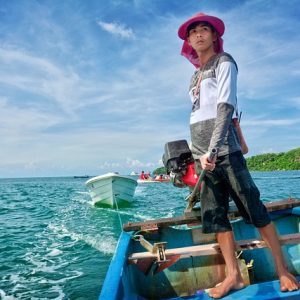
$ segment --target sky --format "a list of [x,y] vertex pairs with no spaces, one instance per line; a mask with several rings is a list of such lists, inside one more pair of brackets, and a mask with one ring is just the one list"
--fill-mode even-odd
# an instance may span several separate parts
[[151,171],[160,166],[166,142],[183,139],[190,141],[189,120],[191,105],[188,95],[188,86],[194,67],[180,53],[182,42],[177,35],[178,27],[197,11],[217,16],[225,22],[224,49],[233,56],[239,66],[238,85],[238,100],[242,115],[241,125],[250,150],[248,156],[271,152],[284,152],[300,146],[300,9],[299,0],[125,0],[0,0],[0,178],[88,175],[99,175],[111,171],[126,174],[132,172]]

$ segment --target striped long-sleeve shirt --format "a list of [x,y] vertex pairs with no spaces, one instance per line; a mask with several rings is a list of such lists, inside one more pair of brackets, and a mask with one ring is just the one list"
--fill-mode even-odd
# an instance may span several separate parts
[[[232,118],[237,116],[237,99],[236,95],[237,85],[237,66],[233,58],[228,54],[224,52],[213,57],[200,69],[196,70],[192,77],[189,92],[193,106],[190,118],[190,127],[192,143],[192,151],[195,158],[198,158],[215,147],[218,151],[218,155],[220,156],[241,150],[237,133],[233,125]],[[200,86],[198,91],[196,90],[199,76],[201,76]]]

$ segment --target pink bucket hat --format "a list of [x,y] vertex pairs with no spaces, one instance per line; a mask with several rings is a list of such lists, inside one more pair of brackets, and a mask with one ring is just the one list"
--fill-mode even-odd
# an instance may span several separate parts
[[196,68],[200,67],[198,56],[195,50],[191,47],[187,41],[187,29],[192,23],[199,22],[206,22],[212,25],[215,29],[217,33],[217,41],[215,45],[215,49],[216,53],[220,53],[224,51],[223,48],[223,41],[221,37],[224,33],[225,29],[225,26],[222,20],[216,17],[207,15],[203,13],[197,13],[190,18],[184,23],[179,27],[178,34],[179,37],[184,40],[183,46],[182,48],[181,55],[185,56]]

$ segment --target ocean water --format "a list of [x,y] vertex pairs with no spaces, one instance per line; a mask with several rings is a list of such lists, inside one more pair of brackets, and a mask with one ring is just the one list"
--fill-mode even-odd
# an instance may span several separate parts
[[[91,200],[84,184],[85,179],[65,178],[28,178],[24,179],[0,179],[0,299],[87,299],[92,300],[98,298],[110,261],[114,252],[121,229],[121,223],[181,215],[186,205],[185,199],[189,190],[176,188],[169,183],[159,183],[138,185],[136,190],[134,203],[129,207],[118,210],[106,208],[97,208],[91,205]],[[252,172],[253,177],[261,192],[261,198],[265,201],[281,200],[290,196],[300,199],[300,171],[288,171],[284,172]]]

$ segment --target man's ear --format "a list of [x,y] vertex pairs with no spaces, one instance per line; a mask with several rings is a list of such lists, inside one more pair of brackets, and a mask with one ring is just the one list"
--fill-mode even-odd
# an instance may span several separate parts
[[213,42],[217,41],[217,33],[215,31],[213,34]]
[[190,38],[188,36],[186,40],[187,41],[189,45],[191,45],[190,40]]

